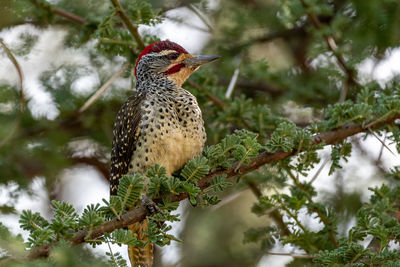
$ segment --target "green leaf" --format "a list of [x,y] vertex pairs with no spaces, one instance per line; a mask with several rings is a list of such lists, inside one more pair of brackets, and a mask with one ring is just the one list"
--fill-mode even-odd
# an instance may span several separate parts
[[133,175],[125,175],[119,180],[119,184],[117,192],[117,194],[122,200],[122,205],[123,209],[128,208],[135,204],[139,199],[142,193],[143,187],[144,189],[144,183],[143,185],[144,180],[141,174],[135,174]]
[[120,246],[124,244],[125,245],[133,246],[137,246],[142,244],[142,242],[136,238],[136,234],[134,234],[130,231],[132,230],[119,229],[115,229],[111,234],[105,234],[106,237],[111,239],[109,241]]
[[230,182],[226,181],[226,174],[222,174],[224,175],[218,175],[212,179],[210,181],[210,185],[206,190],[207,192],[213,190],[214,192],[223,191],[227,186],[231,186],[233,184]]
[[148,1],[142,0],[137,0],[135,1],[129,1],[128,0],[126,9],[127,9],[130,19],[137,25],[141,24],[144,25],[154,25],[159,22],[160,22],[160,18],[156,16],[158,15],[159,10],[153,9],[151,5]]
[[145,175],[150,179],[147,192],[151,198],[158,197],[161,193],[165,192],[169,192],[168,184],[168,177],[166,176],[166,172],[165,167],[161,167],[158,164],[151,166]]
[[25,230],[30,231],[31,233],[36,230],[40,230],[49,226],[49,222],[42,217],[39,212],[34,213],[33,214],[31,210],[23,210],[19,220],[20,227]]
[[65,202],[57,201],[53,200],[52,203],[53,204],[52,208],[55,213],[52,219],[51,228],[52,229],[56,232],[70,236],[72,231],[78,229],[78,219],[79,217],[72,205]]
[[59,216],[62,218],[70,218],[74,219],[78,217],[78,216],[74,208],[71,204],[64,202],[53,200],[51,202],[53,206],[51,207],[54,212],[55,212],[55,216]]
[[100,204],[97,203],[96,205],[92,204],[87,206],[84,210],[83,214],[79,220],[79,224],[83,226],[87,226],[92,227],[100,225],[105,222],[106,218],[104,218],[101,212],[100,208]]
[[208,159],[204,157],[198,156],[188,162],[182,170],[180,174],[187,181],[195,182],[200,179],[204,176],[209,173],[210,167],[206,164],[208,164]]
[[180,201],[179,203],[178,201],[172,202],[168,199],[170,198],[163,197],[162,199],[163,201],[161,206],[159,207],[163,210],[170,210],[168,211],[176,210],[179,206]]
[[115,253],[109,252],[104,253],[109,257],[108,262],[110,265],[111,266],[124,267],[128,267],[128,265],[126,261],[123,257],[119,252]]
[[201,203],[202,208],[204,206],[212,206],[218,204],[221,200],[218,196],[214,195],[202,194],[198,196],[200,197],[199,198]]
[[197,203],[196,196],[201,192],[200,188],[199,188],[195,185],[191,183],[185,182],[181,183],[181,185],[184,192],[187,192],[189,195],[189,199],[192,204],[196,204]]
[[178,194],[179,192],[179,188],[183,182],[178,179],[179,178],[174,177],[170,177],[167,182],[167,185],[170,193],[174,194]]
[[54,241],[53,234],[54,236],[54,232],[50,229],[42,229],[38,230],[34,230],[29,237],[28,240],[29,247],[36,247],[44,245]]
[[120,215],[125,210],[122,204],[122,200],[119,196],[111,195],[110,197],[110,201],[108,202],[107,200],[103,199],[102,200],[105,204],[106,205],[101,207],[100,206],[99,211],[101,211],[106,218],[110,219],[116,217],[114,216],[119,217],[119,213]]
[[331,155],[332,163],[329,171],[329,175],[330,175],[336,170],[334,169],[342,168],[342,167],[339,162],[342,157],[347,163],[347,159],[350,155],[352,150],[352,146],[351,143],[343,143],[333,146],[332,145],[332,150]]
[[243,242],[245,243],[256,242],[260,242],[261,244],[261,249],[266,249],[271,248],[274,243],[275,245],[275,238],[274,240],[275,234],[273,233],[277,230],[273,227],[261,227],[259,228],[250,229],[244,233],[244,238]]

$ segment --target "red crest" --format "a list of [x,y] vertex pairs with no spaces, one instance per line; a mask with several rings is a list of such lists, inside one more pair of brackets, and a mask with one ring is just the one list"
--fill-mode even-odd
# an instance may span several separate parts
[[136,76],[137,70],[137,66],[142,56],[143,56],[149,53],[156,52],[160,52],[166,50],[174,50],[180,53],[188,54],[188,52],[182,47],[176,43],[168,40],[164,40],[166,41],[160,41],[153,43],[149,45],[139,54],[135,67],[135,76],[138,77]]

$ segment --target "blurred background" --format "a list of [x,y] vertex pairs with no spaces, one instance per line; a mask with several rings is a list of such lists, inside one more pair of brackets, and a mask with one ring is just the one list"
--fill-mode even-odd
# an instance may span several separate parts
[[[258,133],[262,141],[277,127],[276,116],[286,117],[301,128],[322,119],[326,107],[346,99],[354,99],[357,92],[355,83],[387,91],[397,82],[400,71],[400,3],[388,0],[287,1],[281,0],[121,1],[145,44],[161,39],[168,39],[178,43],[191,53],[222,55],[220,60],[201,69],[183,86],[197,96],[204,115],[209,145],[214,144],[236,129],[244,128]],[[0,0],[0,181],[0,221],[15,234],[27,235],[18,225],[19,214],[24,208],[37,211],[47,218],[51,218],[50,200],[67,200],[80,212],[88,205],[109,198],[108,181],[113,122],[116,112],[135,87],[133,67],[141,48],[116,17],[110,1],[102,0]],[[279,178],[271,178],[271,169],[267,166],[240,179],[220,195],[222,202],[210,208],[193,207],[185,200],[178,208],[182,221],[173,225],[173,232],[185,242],[156,249],[156,266],[304,266],[289,256],[278,256],[271,253],[302,253],[298,248],[277,242],[269,250],[247,241],[243,233],[249,229],[272,224],[269,216],[258,216],[250,211],[257,198],[249,188],[249,181],[259,184],[264,194],[272,193],[270,183],[279,184]],[[332,206],[340,219],[339,236],[344,234],[353,225],[356,211],[371,196],[367,188],[387,182],[384,175],[400,161],[396,148],[384,135],[379,137],[359,135],[349,138],[354,147],[348,162],[341,160],[342,168],[329,176],[331,147],[327,147],[318,153],[322,160],[312,170],[303,174],[300,179],[309,180],[315,178],[314,185],[318,193],[317,200]],[[311,230],[321,226],[318,220],[305,213],[300,217]],[[86,252],[100,259],[108,247],[101,246]],[[88,101],[101,88],[105,92],[93,102]],[[120,251],[126,258],[126,247],[113,246],[113,251]],[[317,19],[317,25],[306,17],[311,11]],[[336,42],[332,49],[326,42],[328,35]],[[340,57],[346,61],[345,68],[340,64]],[[284,193],[285,186],[277,186]]]

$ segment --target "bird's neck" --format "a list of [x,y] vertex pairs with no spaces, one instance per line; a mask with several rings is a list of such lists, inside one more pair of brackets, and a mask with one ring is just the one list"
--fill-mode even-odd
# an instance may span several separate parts
[[163,73],[159,74],[151,73],[147,73],[144,75],[138,75],[136,83],[136,90],[139,92],[144,92],[148,91],[153,90],[167,94],[172,94],[179,91],[183,89],[173,81],[167,77],[168,76]]

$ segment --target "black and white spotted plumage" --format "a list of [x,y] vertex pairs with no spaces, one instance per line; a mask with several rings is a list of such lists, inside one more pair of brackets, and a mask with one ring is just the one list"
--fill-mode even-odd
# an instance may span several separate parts
[[138,92],[129,97],[127,101],[122,106],[117,114],[114,125],[111,158],[110,187],[110,195],[116,195],[119,182],[119,180],[123,175],[128,173],[129,167],[140,131],[139,126],[141,115],[140,105],[145,97],[145,92]]
[[[182,83],[202,64],[212,61],[219,57],[213,56],[193,56],[180,46],[170,41],[160,41],[149,46],[140,54],[135,68],[136,82],[136,92],[123,105],[117,115],[114,126],[111,160],[110,195],[116,195],[119,181],[124,174],[145,173],[150,166],[157,164],[166,168],[166,173],[168,177],[173,173],[181,168],[191,159],[202,152],[206,138],[202,115],[196,99],[192,94],[181,87]],[[146,220],[127,226],[146,246],[142,247],[128,246],[128,252],[132,266],[151,266],[153,259],[153,248],[146,235],[148,224]]]

